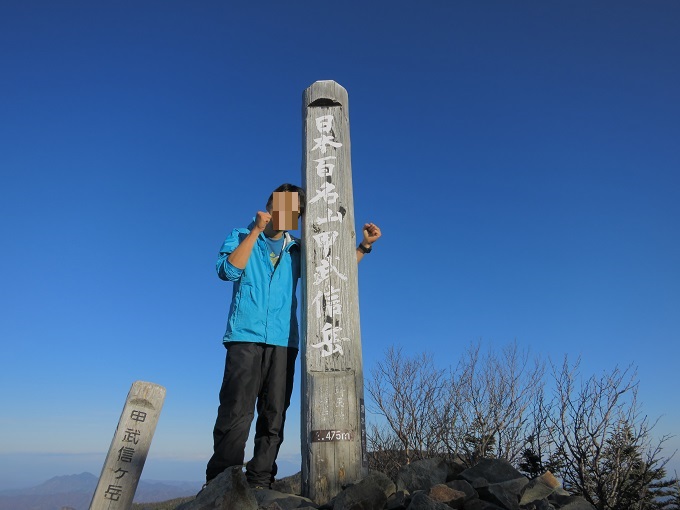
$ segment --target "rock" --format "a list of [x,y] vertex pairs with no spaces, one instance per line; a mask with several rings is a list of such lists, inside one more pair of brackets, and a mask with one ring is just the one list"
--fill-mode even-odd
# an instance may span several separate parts
[[448,469],[446,481],[447,482],[454,480],[461,473],[467,468],[463,461],[460,457],[457,457],[452,460],[446,460],[447,465]]
[[397,475],[396,482],[397,490],[407,490],[411,492],[418,490],[426,490],[434,485],[446,483],[449,467],[443,459],[437,458],[432,458],[413,462],[401,468]]
[[233,466],[223,472],[215,478],[199,493],[195,499],[179,506],[176,510],[231,510],[235,509],[244,510],[258,510],[258,504],[248,485],[241,466]]
[[464,492],[466,496],[466,501],[471,499],[475,499],[479,497],[477,492],[470,483],[464,480],[454,480],[446,483],[446,485],[450,488]]
[[406,491],[398,491],[389,497],[387,502],[385,506],[385,510],[399,510],[406,509],[410,500],[410,494]]
[[320,506],[301,496],[301,473],[276,481],[273,489],[250,489],[240,466],[231,467],[217,477],[191,501],[176,507],[176,510],[452,510],[595,510],[594,506],[581,497],[571,495],[562,488],[558,480],[549,471],[530,481],[505,460],[487,459],[458,474],[458,479],[445,481],[461,467],[458,463],[437,458],[413,462],[399,470],[396,484],[381,472],[373,471],[364,479],[346,488],[334,498]]
[[272,485],[272,489],[284,493],[289,494],[300,495],[302,494],[301,485],[301,472],[298,472],[297,474],[284,478],[275,481]]
[[503,482],[490,484],[486,486],[478,487],[477,490],[480,499],[490,502],[507,510],[519,510],[519,503],[520,493],[523,487],[530,481],[525,477],[514,479]]
[[409,510],[449,510],[452,508],[447,505],[443,503],[436,501],[423,492],[419,492],[413,495],[410,505],[406,508]]
[[387,476],[380,472],[374,471],[369,474],[366,478],[342,491],[334,500],[333,506],[333,510],[382,510],[388,498],[396,492],[396,488],[394,484]]
[[596,507],[591,504],[583,498],[579,496],[571,496],[567,497],[560,498],[559,510],[596,510]]
[[505,488],[503,484],[491,484],[487,486],[478,488],[479,498],[484,501],[492,503],[506,510],[519,510],[518,497],[514,494]]
[[260,505],[259,510],[283,510],[281,506],[278,503],[274,502],[270,504],[265,506]]
[[555,507],[550,504],[547,500],[543,499],[544,500],[538,500],[528,504],[524,506],[520,506],[521,509],[526,510],[555,510]]
[[276,504],[279,508],[276,510],[296,510],[305,507],[318,508],[318,506],[309,499],[295,495],[287,494],[274,490],[262,489],[264,490],[253,490],[255,498],[260,508],[265,507],[266,509],[269,505]]
[[506,491],[510,493],[519,501],[521,493],[525,486],[529,483],[529,479],[523,475],[522,477],[495,484],[503,487]]
[[474,466],[463,471],[457,478],[467,480],[474,488],[485,486],[490,484],[504,482],[520,478],[526,478],[507,461],[499,459],[484,459]]
[[465,510],[503,510],[502,508],[492,503],[478,499],[471,499],[473,500],[466,501],[463,508]]
[[450,507],[456,509],[462,509],[466,498],[466,494],[465,492],[454,489],[443,484],[439,484],[430,488],[428,495],[431,499],[446,504]]
[[525,486],[521,492],[520,506],[526,505],[533,502],[544,499],[551,495],[559,489],[563,492],[566,492],[561,489],[559,482],[550,471],[545,471],[547,472],[532,480]]

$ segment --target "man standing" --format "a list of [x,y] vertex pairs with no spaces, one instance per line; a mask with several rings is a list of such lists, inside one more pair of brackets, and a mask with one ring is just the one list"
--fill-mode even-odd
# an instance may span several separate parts
[[[234,283],[227,328],[223,341],[227,351],[223,381],[219,396],[220,403],[213,433],[214,453],[207,465],[206,476],[207,484],[228,467],[243,464],[248,433],[256,407],[257,413],[253,458],[246,464],[246,477],[251,487],[270,488],[277,471],[276,458],[282,442],[286,411],[290,404],[299,339],[296,311],[297,307],[296,290],[301,264],[300,240],[290,235],[287,230],[297,230],[299,216],[304,214],[305,194],[301,187],[283,183],[270,195],[265,212],[259,210],[255,219],[247,228],[234,229],[221,247],[216,269],[220,278]],[[371,250],[371,246],[381,235],[380,228],[369,222],[363,229],[363,241],[357,248],[357,262]]]

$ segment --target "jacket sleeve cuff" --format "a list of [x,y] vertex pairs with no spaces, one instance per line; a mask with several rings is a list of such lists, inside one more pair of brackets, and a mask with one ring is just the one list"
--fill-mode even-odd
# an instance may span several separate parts
[[237,281],[241,276],[243,272],[243,269],[237,267],[230,263],[227,258],[229,254],[225,254],[225,255],[218,263],[218,275],[221,279],[229,281]]
[[241,276],[243,272],[243,269],[239,268],[238,268],[232,264],[227,260],[226,259],[225,267],[226,273],[230,280],[238,280]]

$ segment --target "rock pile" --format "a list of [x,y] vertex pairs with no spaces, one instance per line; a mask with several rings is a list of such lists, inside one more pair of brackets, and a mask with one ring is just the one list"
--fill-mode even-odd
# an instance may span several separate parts
[[505,461],[486,459],[470,469],[459,464],[435,458],[415,462],[402,468],[394,481],[379,472],[372,472],[364,479],[348,487],[329,502],[319,505],[300,495],[300,474],[276,482],[273,490],[249,488],[240,466],[230,468],[215,479],[193,500],[179,506],[176,510],[415,510],[594,510],[595,507],[582,498],[570,495],[562,489],[556,478],[549,471],[531,481]]

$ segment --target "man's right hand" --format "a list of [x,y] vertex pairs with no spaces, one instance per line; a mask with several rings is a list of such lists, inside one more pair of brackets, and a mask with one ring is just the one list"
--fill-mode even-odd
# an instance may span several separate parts
[[228,260],[231,264],[240,269],[244,269],[246,266],[254,245],[257,241],[259,234],[264,231],[267,225],[271,220],[271,215],[267,212],[258,211],[256,216],[255,223],[251,231],[228,257]]
[[257,214],[255,224],[255,228],[261,232],[265,229],[267,225],[271,220],[271,216],[268,212],[258,211]]

